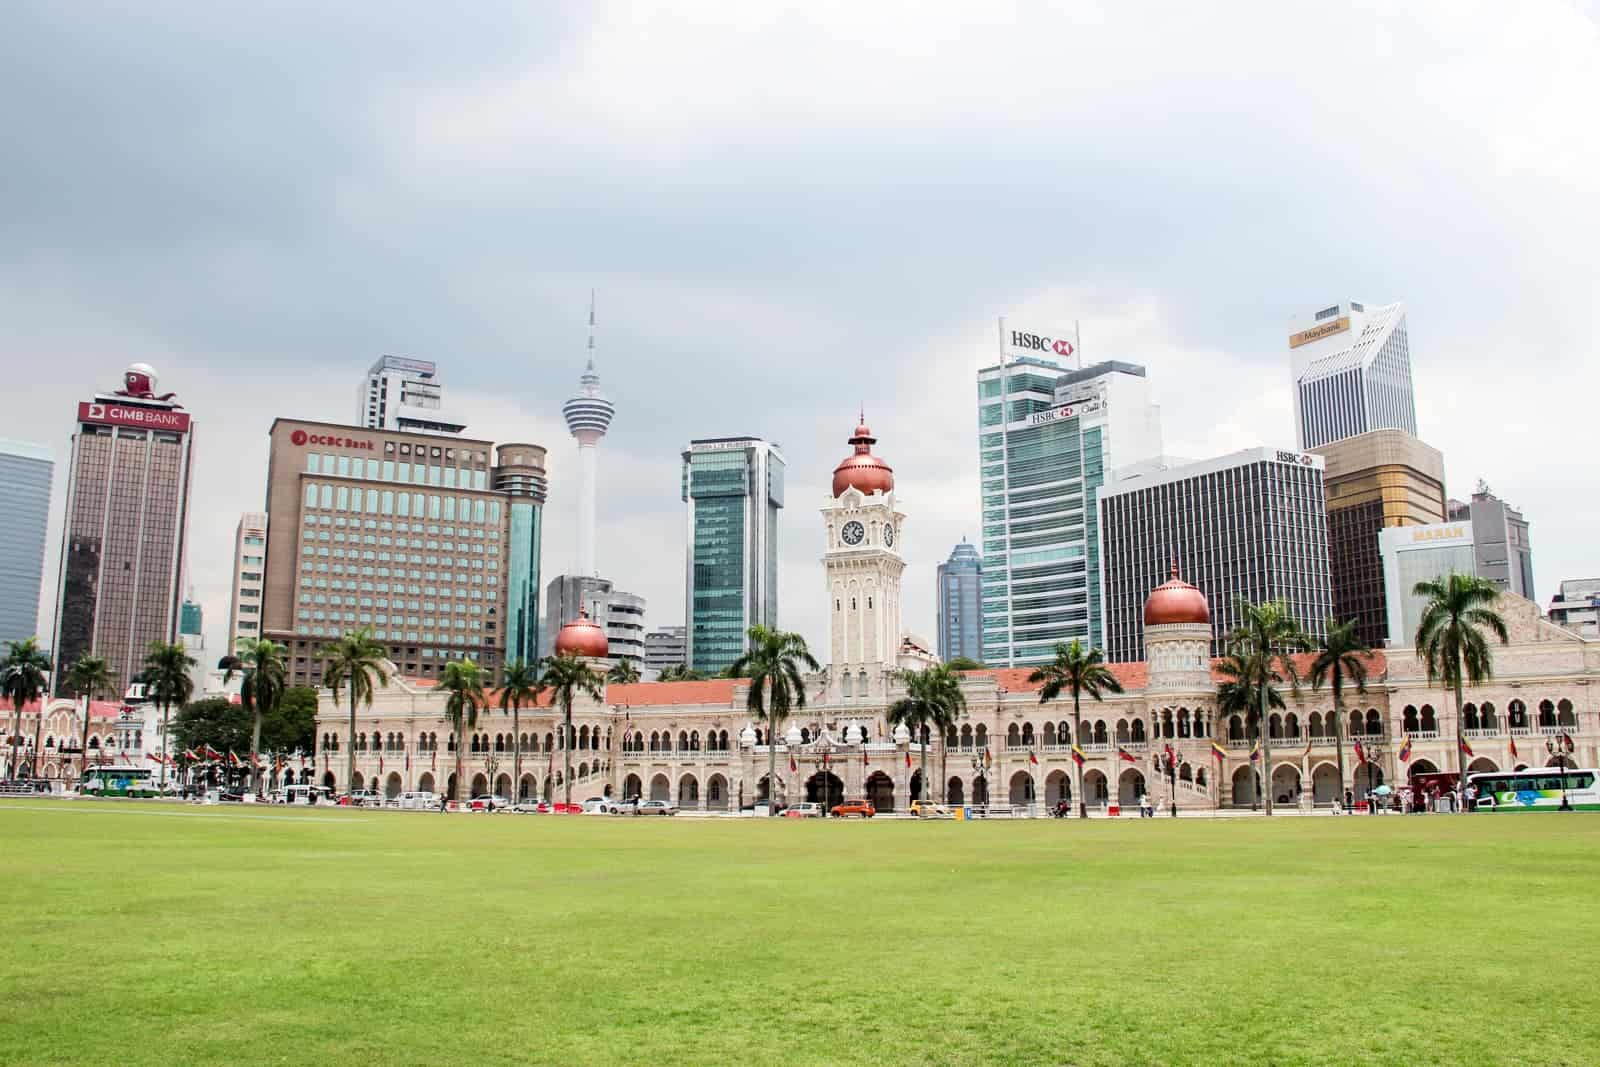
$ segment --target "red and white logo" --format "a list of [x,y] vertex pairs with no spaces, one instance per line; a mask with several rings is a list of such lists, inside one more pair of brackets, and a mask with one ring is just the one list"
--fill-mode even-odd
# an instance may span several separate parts
[[1070,342],[1064,340],[1055,340],[1052,346],[1054,353],[1063,357],[1068,357],[1073,353],[1074,349]]
[[304,430],[294,430],[291,435],[291,443],[299,447],[307,443],[308,436]]

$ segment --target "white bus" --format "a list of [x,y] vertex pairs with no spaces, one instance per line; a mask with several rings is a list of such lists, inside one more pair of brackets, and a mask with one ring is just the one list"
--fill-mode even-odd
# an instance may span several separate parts
[[1600,789],[1595,786],[1600,773],[1593,769],[1564,769],[1545,767],[1514,771],[1470,774],[1468,781],[1477,788],[1476,812],[1537,812],[1561,810],[1564,796],[1571,810],[1600,810]]

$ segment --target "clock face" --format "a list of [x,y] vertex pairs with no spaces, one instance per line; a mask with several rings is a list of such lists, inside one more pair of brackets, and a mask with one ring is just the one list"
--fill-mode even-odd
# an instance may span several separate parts
[[846,544],[853,545],[859,544],[863,540],[865,531],[861,522],[852,520],[844,525],[841,533],[842,539]]
[[893,546],[895,539],[895,531],[892,524],[885,524],[884,529],[884,537],[885,545],[889,547]]

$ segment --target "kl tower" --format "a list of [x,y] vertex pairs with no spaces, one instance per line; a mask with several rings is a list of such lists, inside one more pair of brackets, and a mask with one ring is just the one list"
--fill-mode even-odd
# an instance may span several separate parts
[[578,443],[579,471],[578,526],[575,574],[581,577],[595,577],[595,538],[597,485],[597,446],[608,430],[614,415],[614,404],[601,393],[599,377],[594,368],[595,326],[595,303],[592,291],[587,348],[588,361],[577,392],[564,403],[562,410],[569,431]]

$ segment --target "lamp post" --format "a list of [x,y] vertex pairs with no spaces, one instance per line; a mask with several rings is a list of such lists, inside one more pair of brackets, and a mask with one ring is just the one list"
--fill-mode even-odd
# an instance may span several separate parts
[[1386,746],[1381,736],[1367,735],[1363,741],[1364,749],[1367,757],[1366,764],[1368,775],[1368,796],[1369,814],[1378,815],[1377,797],[1374,790],[1380,783],[1374,780],[1375,774],[1383,774],[1381,762]]
[[827,737],[825,730],[819,727],[817,738],[812,747],[817,754],[819,761],[818,793],[819,797],[820,817],[824,819],[828,817],[830,758],[833,746]]
[[976,786],[979,781],[983,781],[985,786],[984,808],[987,809],[989,802],[987,777],[982,756],[975,753],[971,758],[973,772],[974,794],[973,800],[976,801]]
[[[1176,801],[1177,760],[1175,753],[1168,752],[1165,757],[1165,772],[1169,782],[1169,794],[1171,809],[1171,816],[1177,818],[1178,812]],[[1160,767],[1161,758],[1158,754],[1158,767]]]
[[1564,774],[1567,757],[1573,750],[1573,743],[1568,735],[1564,735],[1547,737],[1545,744],[1548,752],[1555,760],[1559,772],[1561,772],[1562,794],[1560,810],[1565,811],[1572,811],[1567,790],[1567,781]]

